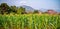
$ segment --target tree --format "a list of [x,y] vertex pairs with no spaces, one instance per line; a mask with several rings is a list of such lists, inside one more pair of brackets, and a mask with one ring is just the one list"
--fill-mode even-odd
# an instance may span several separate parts
[[38,10],[34,10],[33,14],[34,13],[39,13],[39,11]]
[[26,13],[25,10],[26,9],[21,6],[20,9],[19,7],[17,13],[23,14]]
[[1,13],[1,5],[0,7],[0,15]]
[[17,7],[16,6],[12,6],[10,7],[12,12],[17,13]]
[[5,3],[1,3],[0,10],[1,8],[1,13],[3,14],[7,12],[8,9],[9,11],[9,6]]

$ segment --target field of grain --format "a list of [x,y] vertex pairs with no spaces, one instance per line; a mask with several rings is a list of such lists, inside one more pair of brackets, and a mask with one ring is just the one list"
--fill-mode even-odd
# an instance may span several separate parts
[[0,15],[0,29],[60,29],[60,15],[52,15],[44,14],[40,15],[36,14],[24,14],[16,15],[18,14],[13,15],[11,14],[9,15]]

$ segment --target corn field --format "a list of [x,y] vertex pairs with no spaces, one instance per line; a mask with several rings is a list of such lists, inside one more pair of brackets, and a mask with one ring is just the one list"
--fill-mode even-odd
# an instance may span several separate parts
[[11,15],[0,15],[0,29],[60,29],[60,15],[50,15],[44,14],[40,15],[36,14],[28,14],[16,15],[18,14],[14,15],[10,14]]

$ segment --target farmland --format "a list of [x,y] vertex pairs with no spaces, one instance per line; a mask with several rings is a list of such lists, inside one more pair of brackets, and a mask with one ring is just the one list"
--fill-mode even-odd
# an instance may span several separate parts
[[21,15],[15,14],[16,15],[9,14],[11,15],[0,15],[0,29],[60,29],[60,15],[54,15],[42,14],[43,15],[35,14],[19,14]]

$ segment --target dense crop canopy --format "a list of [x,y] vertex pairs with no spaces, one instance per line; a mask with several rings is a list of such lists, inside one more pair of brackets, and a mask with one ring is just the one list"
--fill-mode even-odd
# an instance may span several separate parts
[[45,15],[32,14],[27,14],[29,15],[25,14],[23,15],[0,15],[0,29],[3,27],[3,28],[8,29],[58,29],[60,26],[60,15],[49,15],[43,14]]

